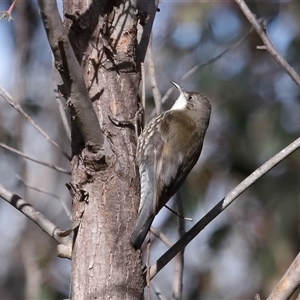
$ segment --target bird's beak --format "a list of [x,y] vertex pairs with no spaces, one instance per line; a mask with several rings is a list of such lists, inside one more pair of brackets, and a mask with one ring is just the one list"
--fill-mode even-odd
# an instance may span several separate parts
[[180,86],[176,83],[172,81],[170,82],[181,92],[179,93],[184,93],[184,90],[180,87],[182,86]]

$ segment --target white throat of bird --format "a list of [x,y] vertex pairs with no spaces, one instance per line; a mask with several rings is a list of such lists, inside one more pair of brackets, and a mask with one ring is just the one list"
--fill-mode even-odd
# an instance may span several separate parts
[[181,110],[186,108],[187,102],[186,96],[185,96],[183,92],[180,92],[180,96],[179,97],[174,104],[171,109],[172,110]]

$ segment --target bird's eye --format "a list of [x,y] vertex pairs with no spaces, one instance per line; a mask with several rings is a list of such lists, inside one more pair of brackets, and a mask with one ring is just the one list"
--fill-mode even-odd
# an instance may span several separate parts
[[188,100],[192,100],[193,97],[190,95],[188,98]]

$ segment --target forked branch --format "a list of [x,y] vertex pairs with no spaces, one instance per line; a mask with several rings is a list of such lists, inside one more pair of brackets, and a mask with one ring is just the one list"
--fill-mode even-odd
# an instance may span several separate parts
[[58,243],[60,247],[58,247],[58,256],[65,258],[71,258],[72,245],[72,241],[70,237],[64,236],[64,231],[59,228],[48,219],[44,215],[39,212],[30,204],[24,200],[19,196],[13,193],[0,184],[0,197],[17,209],[37,225],[46,233]]
[[273,58],[279,65],[281,67],[285,70],[294,82],[299,86],[300,86],[300,77],[297,73],[278,52],[277,52],[269,38],[264,29],[250,10],[246,4],[243,0],[235,0],[241,10],[247,18],[258,34],[262,40],[264,44],[265,45],[256,47],[260,50],[266,50]]

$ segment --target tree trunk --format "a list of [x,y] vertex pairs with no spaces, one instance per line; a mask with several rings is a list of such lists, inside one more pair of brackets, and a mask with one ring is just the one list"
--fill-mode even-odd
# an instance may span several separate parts
[[73,154],[72,189],[74,193],[73,202],[73,223],[76,228],[72,256],[72,299],[140,299],[144,285],[142,273],[140,252],[135,252],[129,244],[129,237],[136,219],[139,196],[139,179],[135,164],[136,137],[133,128],[117,127],[110,121],[109,117],[121,120],[133,119],[138,108],[138,88],[140,80],[140,67],[136,60],[137,54],[137,37],[138,17],[135,1],[88,1],[64,1],[65,24],[69,34],[69,38],[83,71],[85,81],[103,132],[106,138],[104,149],[104,157],[96,155],[88,156],[76,125],[76,115],[72,123],[72,148]]

